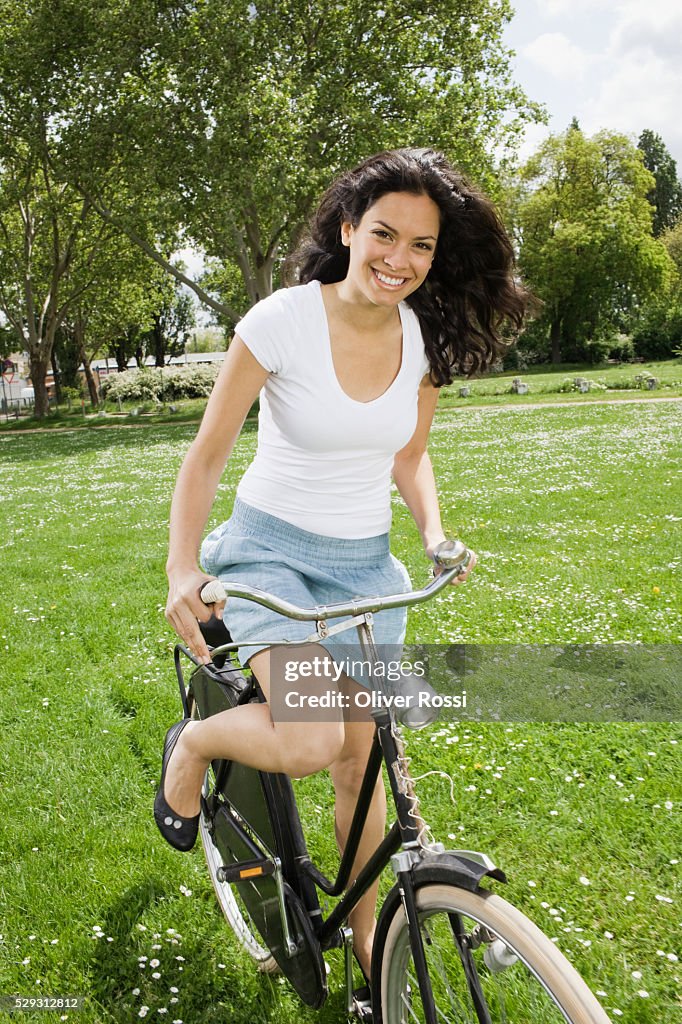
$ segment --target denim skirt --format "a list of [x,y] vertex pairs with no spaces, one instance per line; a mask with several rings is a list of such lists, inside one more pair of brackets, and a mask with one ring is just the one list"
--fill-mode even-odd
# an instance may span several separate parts
[[[357,539],[335,538],[306,531],[243,502],[237,497],[231,518],[206,536],[201,548],[201,561],[205,571],[225,582],[236,582],[265,591],[300,607],[308,608],[361,598],[408,592],[412,589],[407,569],[389,551],[389,534]],[[290,619],[251,601],[229,597],[224,612],[224,621],[235,643],[239,644],[239,658],[243,665],[257,652],[283,642],[301,643],[315,633],[316,622]],[[394,608],[376,613],[373,620],[374,634],[377,644],[395,653],[401,651],[405,636],[406,608]],[[351,627],[320,642],[336,661],[351,664],[362,659],[356,627]],[[368,685],[365,673],[360,668],[350,673],[357,682]],[[343,620],[331,618],[328,623],[331,628]]]

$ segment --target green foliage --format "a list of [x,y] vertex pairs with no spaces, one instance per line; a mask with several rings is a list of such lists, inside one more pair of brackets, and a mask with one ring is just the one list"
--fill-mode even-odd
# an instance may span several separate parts
[[202,328],[195,329],[186,347],[186,353],[207,353],[220,351],[224,351],[226,347],[226,341],[225,332],[214,326],[210,326]]
[[[584,393],[578,378],[566,378],[557,386],[557,393]],[[594,380],[586,380],[582,378],[585,382],[585,386],[588,392],[593,391],[605,392],[608,386],[602,382]]]
[[545,354],[551,353],[552,361],[600,361],[611,350],[629,315],[658,290],[666,286],[672,275],[672,262],[664,245],[651,236],[651,208],[646,197],[653,184],[652,176],[643,165],[641,153],[623,136],[605,131],[587,139],[581,131],[572,128],[562,135],[550,137],[521,170],[521,183],[509,202],[520,247],[520,264],[525,278],[545,305],[529,336],[531,346],[542,342]]
[[144,354],[154,354],[156,366],[164,366],[167,358],[182,355],[196,321],[195,314],[194,301],[188,292],[180,290],[178,284],[166,275],[163,280],[163,286],[158,290],[155,305],[152,314],[152,328],[143,336],[141,349]]
[[7,357],[16,351],[18,339],[15,330],[5,324],[0,324],[0,357]]
[[653,233],[657,237],[674,226],[682,214],[682,184],[678,178],[676,162],[667,149],[660,135],[646,128],[642,133],[637,146],[642,151],[645,167],[654,175],[655,183],[647,197],[654,209],[653,222]]
[[[315,201],[334,174],[382,147],[425,143],[439,146],[485,184],[495,187],[493,151],[513,148],[525,123],[542,117],[540,111],[511,80],[510,55],[501,36],[512,11],[509,0],[463,0],[457,5],[441,0],[426,5],[416,0],[389,0],[377,9],[360,0],[343,0],[330,7],[326,0],[295,0],[247,4],[240,0],[215,0],[176,6],[168,16],[155,5],[122,0],[90,3],[82,4],[78,61],[70,60],[68,87],[53,148],[65,178],[77,182],[102,212],[159,253],[158,237],[173,238],[181,225],[185,242],[193,242],[210,257],[238,268],[249,305],[270,292],[276,283],[281,253],[299,238]],[[203,293],[232,324],[241,310]],[[54,40],[62,34],[59,24],[47,30]]]
[[665,359],[676,353],[682,343],[682,220],[676,226],[663,233],[660,238],[676,270],[664,288],[657,292],[645,306],[633,324],[633,343],[637,355],[647,359]]
[[[564,401],[562,396],[570,396],[588,404],[603,398],[622,398],[621,392],[645,392],[652,395],[678,397],[682,394],[682,364],[678,359],[646,364],[639,363],[601,366],[597,369],[585,364],[560,367],[553,371],[540,365],[510,368],[501,373],[490,374],[479,380],[459,379],[443,391],[439,407],[470,405],[497,405],[501,403],[517,405]],[[511,395],[512,376],[520,376],[529,387],[527,395]],[[654,376],[658,383],[656,389],[650,392],[646,381]],[[468,397],[460,397],[459,390],[463,383],[469,387]]]

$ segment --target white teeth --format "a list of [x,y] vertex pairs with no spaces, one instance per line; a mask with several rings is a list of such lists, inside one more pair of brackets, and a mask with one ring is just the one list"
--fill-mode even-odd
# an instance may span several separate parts
[[402,278],[392,278],[385,275],[377,271],[373,267],[375,275],[384,283],[394,286],[400,285],[404,283],[406,279]]

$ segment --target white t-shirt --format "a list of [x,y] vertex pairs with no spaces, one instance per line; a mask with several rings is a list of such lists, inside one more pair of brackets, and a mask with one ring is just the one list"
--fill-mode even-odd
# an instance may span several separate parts
[[372,537],[389,531],[391,522],[390,482],[394,456],[410,439],[416,429],[418,388],[429,367],[417,315],[402,301],[399,308],[403,331],[402,362],[396,378],[383,394],[371,402],[355,401],[344,392],[334,370],[327,319],[320,284],[315,282],[280,290],[256,304],[234,328],[260,364],[271,373],[261,391],[257,454],[238,485],[237,496],[250,505],[313,533],[342,538]]

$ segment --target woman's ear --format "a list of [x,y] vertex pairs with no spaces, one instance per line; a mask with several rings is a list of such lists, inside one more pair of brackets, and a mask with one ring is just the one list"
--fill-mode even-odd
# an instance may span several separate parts
[[341,224],[341,239],[342,245],[346,246],[346,247],[350,246],[351,236],[353,228],[351,222],[343,221]]

